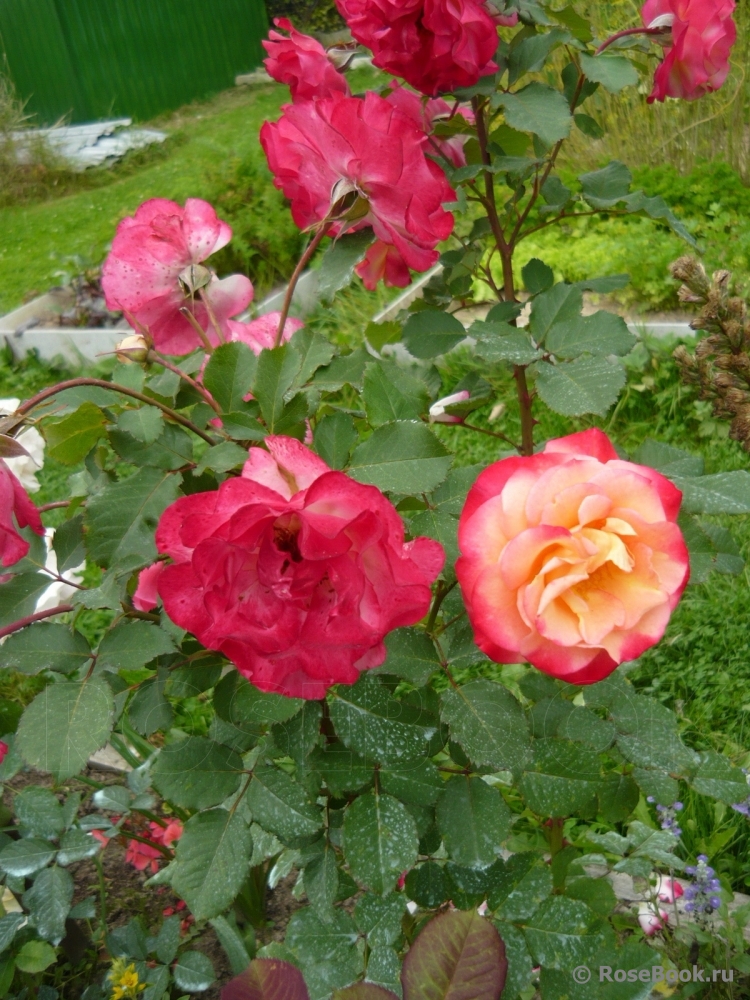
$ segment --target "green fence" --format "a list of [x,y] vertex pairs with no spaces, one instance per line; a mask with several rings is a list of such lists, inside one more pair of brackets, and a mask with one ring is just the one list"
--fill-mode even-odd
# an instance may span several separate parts
[[122,116],[142,120],[231,86],[237,74],[257,68],[264,55],[260,42],[268,30],[264,0],[0,0],[0,48],[5,52],[5,67],[36,123],[51,124],[65,116],[75,123]]

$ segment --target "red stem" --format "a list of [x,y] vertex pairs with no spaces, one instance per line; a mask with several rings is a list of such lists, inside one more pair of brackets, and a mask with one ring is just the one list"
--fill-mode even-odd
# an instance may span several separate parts
[[37,508],[40,513],[55,509],[64,508],[68,507],[71,501],[62,501],[54,502],[40,506]]
[[274,344],[274,349],[281,344],[286,321],[288,317],[295,289],[301,275],[304,269],[323,239],[328,233],[333,223],[329,222],[323,224],[307,248],[297,265],[289,283],[283,304]]
[[616,41],[623,37],[642,34],[643,35],[657,35],[671,33],[671,27],[661,26],[652,28],[644,27],[636,27],[622,30],[609,38],[596,50],[595,55],[599,55]]
[[73,611],[74,607],[71,605],[61,605],[54,608],[39,612],[22,619],[0,629],[0,639],[22,629],[27,626],[55,615]]

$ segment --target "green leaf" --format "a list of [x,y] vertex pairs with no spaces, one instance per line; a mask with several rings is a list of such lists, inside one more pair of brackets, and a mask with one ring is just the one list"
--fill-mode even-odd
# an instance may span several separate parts
[[243,766],[241,756],[227,747],[200,736],[191,736],[186,739],[164,746],[150,769],[154,785],[164,798],[182,808],[200,810],[219,804],[239,788]]
[[253,416],[244,412],[237,411],[222,415],[222,428],[231,438],[241,441],[262,441],[266,435],[266,428]]
[[200,992],[208,989],[215,980],[215,972],[211,960],[201,952],[190,950],[181,953],[172,970],[176,985],[181,989],[193,992]]
[[286,405],[286,396],[299,372],[301,363],[300,355],[286,343],[271,350],[263,350],[258,358],[257,371],[253,387],[254,394],[260,405],[269,433],[274,433],[283,416]]
[[679,783],[665,771],[657,769],[648,769],[635,767],[632,773],[635,780],[644,796],[653,796],[657,802],[670,804],[678,800],[679,794]]
[[65,867],[76,862],[96,855],[101,848],[101,844],[89,833],[78,828],[73,828],[66,831],[61,840],[57,860],[59,864]]
[[600,139],[604,136],[605,132],[598,122],[592,116],[582,113],[575,113],[574,118],[576,126],[588,137],[594,139]]
[[63,831],[65,824],[62,807],[57,798],[50,790],[32,785],[21,790],[15,797],[13,806],[19,824],[27,829],[32,835],[47,838],[57,838]]
[[353,453],[350,470],[351,476],[360,482],[377,486],[380,490],[408,494],[417,494],[431,491],[445,479],[451,464],[452,457],[437,438],[424,424],[410,421],[397,421],[378,428],[371,437],[359,445]]
[[65,923],[71,906],[74,889],[73,879],[67,870],[54,866],[43,871],[36,877],[33,886],[23,895],[23,903],[33,917],[38,935],[57,946],[66,934]]
[[172,708],[164,694],[167,677],[166,671],[159,671],[158,675],[141,682],[128,706],[128,719],[135,730],[143,736],[148,736],[160,729],[167,730],[172,726],[173,714]]
[[701,754],[701,762],[692,782],[692,786],[698,793],[712,797],[728,804],[743,803],[750,795],[750,789],[747,777],[742,770],[734,766],[728,758],[712,751],[706,751]]
[[220,656],[203,658],[181,667],[171,670],[168,683],[168,692],[171,697],[180,698],[194,697],[216,685],[220,679],[224,663]]
[[300,840],[316,833],[321,827],[323,822],[320,807],[311,803],[304,788],[283,771],[273,767],[256,767],[248,793],[247,802],[254,819],[261,827],[277,835],[281,841],[292,846]]
[[22,912],[14,912],[6,914],[0,918],[0,952],[4,952],[12,942],[21,925],[26,923],[27,919],[26,915]]
[[625,356],[631,351],[638,339],[632,334],[623,318],[605,310],[600,310],[593,314],[553,325],[547,335],[545,346],[551,353],[564,358],[574,358],[584,353],[599,355],[612,355]]
[[425,759],[400,765],[382,766],[379,773],[383,788],[390,794],[404,802],[422,806],[434,805],[444,787],[444,783],[435,765],[429,760]]
[[338,870],[335,853],[330,843],[327,839],[324,844],[322,853],[315,855],[309,863],[304,867],[304,886],[309,902],[321,920],[327,922],[332,918],[333,906],[337,898],[339,886]]
[[117,426],[119,430],[130,435],[137,440],[147,445],[151,444],[159,438],[164,429],[164,420],[161,410],[151,405],[144,405],[136,409],[129,409],[122,412],[117,419]]
[[220,717],[238,726],[252,725],[257,726],[269,723],[280,723],[288,720],[301,710],[305,703],[303,699],[290,698],[279,694],[263,692],[247,681],[236,671],[230,671],[217,686],[214,693],[214,705]]
[[585,43],[592,41],[593,35],[590,22],[579,14],[571,3],[560,10],[550,10],[549,13],[554,19],[563,24],[569,29],[574,38]]
[[181,917],[177,915],[173,915],[164,920],[156,938],[156,946],[154,950],[159,961],[167,965],[173,961],[179,948]]
[[383,895],[393,890],[402,872],[411,867],[417,859],[418,841],[417,830],[413,819],[405,806],[390,796],[373,791],[362,795],[346,808],[343,832],[344,855],[352,875],[367,888]]
[[322,777],[334,797],[341,797],[344,793],[357,791],[372,780],[374,766],[339,742],[314,751],[310,763]]
[[467,335],[463,323],[447,312],[431,309],[427,309],[411,314],[403,329],[402,340],[412,356],[421,359],[430,359],[443,355],[465,339]]
[[229,441],[225,441],[218,445],[208,448],[204,453],[194,472],[195,477],[200,476],[207,470],[217,473],[224,473],[241,466],[247,461],[248,455],[247,449]]
[[25,878],[44,868],[51,862],[55,855],[55,849],[48,841],[32,838],[14,841],[3,848],[0,852],[0,868],[9,876],[20,878]]
[[97,655],[97,666],[101,669],[109,669],[115,671],[119,669],[138,670],[159,656],[175,652],[174,643],[167,633],[154,623],[140,620],[121,622],[105,634],[100,644]]
[[535,913],[540,904],[553,893],[553,876],[550,868],[536,852],[523,852],[512,856],[505,862],[497,862],[493,869],[493,886],[488,899],[489,908],[502,920],[525,922]]
[[537,964],[555,969],[566,970],[582,965],[591,964],[602,943],[601,935],[589,932],[596,916],[583,902],[558,896],[546,899],[525,925],[525,936],[530,951]]
[[580,322],[583,303],[583,293],[580,287],[563,283],[558,283],[535,298],[532,306],[530,319],[529,328],[537,343],[543,343],[552,327],[558,324]]
[[355,923],[366,936],[368,944],[371,948],[389,946],[395,944],[402,932],[402,920],[406,910],[406,901],[402,893],[394,893],[384,896],[379,896],[367,893],[358,900],[354,913]]
[[427,389],[424,383],[393,362],[381,361],[366,365],[364,383],[364,403],[370,425],[376,427],[398,420],[418,419],[422,413],[427,411],[429,403]]
[[54,423],[49,423],[44,427],[48,456],[66,465],[75,465],[82,461],[93,447],[106,434],[106,417],[99,407],[89,402],[84,402],[76,411]]
[[536,368],[536,385],[541,398],[552,410],[565,416],[578,416],[588,412],[604,416],[616,401],[626,381],[625,370],[620,362],[614,363],[603,357],[583,357],[574,361],[557,365],[542,363]]
[[705,470],[703,457],[647,437],[636,450],[632,457],[634,462],[656,469],[668,477],[678,476],[695,477],[703,476]]
[[500,921],[493,921],[500,935],[505,947],[505,953],[508,964],[508,970],[502,997],[506,1000],[515,1000],[521,992],[526,991],[530,986],[533,970],[533,963],[522,931],[513,924]]
[[457,690],[447,690],[442,697],[442,718],[450,726],[452,738],[457,741],[475,764],[491,766],[498,770],[522,767],[530,757],[530,741],[527,722],[519,702],[505,687],[484,679],[479,679],[470,682]]
[[750,513],[750,473],[744,470],[731,471],[693,479],[674,475],[673,480],[683,494],[682,509],[688,513],[721,514],[741,514]]
[[434,861],[428,861],[411,870],[406,879],[406,890],[408,897],[426,909],[434,909],[441,905],[448,897],[448,887],[443,867]]
[[129,478],[109,485],[88,501],[86,516],[88,527],[87,544],[90,558],[110,568],[122,559],[137,556],[145,563],[153,561],[157,554],[154,539],[154,530],[163,511],[177,498],[182,477],[151,468],[142,468]]
[[423,687],[434,673],[440,669],[440,661],[433,643],[423,631],[413,628],[401,628],[392,632],[386,637],[387,659],[377,672],[394,674],[407,680],[418,688]]
[[602,169],[584,174],[579,177],[582,188],[583,198],[595,209],[605,209],[613,207],[626,198],[629,193],[632,180],[632,175],[629,169],[622,162],[615,160]]
[[333,990],[348,985],[362,974],[363,960],[357,948],[358,935],[351,917],[341,910],[334,910],[334,916],[330,923],[322,922],[310,907],[296,912],[289,921],[285,942],[299,960],[309,989],[311,1000],[327,1000]]
[[491,922],[472,911],[448,911],[437,916],[427,923],[410,947],[403,964],[402,981],[405,1000],[413,1000],[426,996],[425,985],[429,983],[429,996],[435,1000],[461,1000],[469,997],[473,1000],[497,1000],[503,987],[507,971],[507,963],[501,939]]
[[42,593],[50,586],[51,578],[45,574],[33,572],[14,575],[9,581],[0,585],[0,628],[14,623],[33,613],[36,607],[37,602]]
[[18,969],[25,973],[37,974],[42,972],[57,961],[57,953],[51,945],[44,941],[30,940],[25,943],[15,957],[15,964]]
[[251,390],[258,365],[258,359],[246,344],[239,342],[232,342],[218,345],[211,355],[203,375],[203,384],[219,405],[223,413],[242,411],[245,397]]
[[82,532],[83,524],[83,516],[79,514],[66,521],[55,529],[53,541],[53,546],[57,559],[57,571],[62,574],[69,570],[77,567],[85,561],[86,553]]
[[697,762],[696,755],[683,744],[677,729],[677,720],[673,712],[654,699],[633,694],[631,688],[631,696],[615,703],[611,710],[612,719],[618,731],[617,746],[627,759],[638,766],[661,768],[669,772],[683,773],[692,770]]
[[386,687],[365,672],[357,683],[351,687],[341,686],[336,689],[330,704],[331,717],[338,735],[346,746],[368,759],[377,760],[384,764],[396,764],[426,756],[429,742],[436,728],[436,720],[391,697]]
[[367,227],[366,229],[339,237],[329,245],[323,255],[318,273],[318,292],[323,301],[330,302],[338,291],[346,287],[351,283],[355,268],[364,258],[375,237],[371,229]]
[[446,784],[436,810],[437,823],[450,856],[459,864],[475,868],[486,868],[495,861],[502,843],[507,839],[510,827],[511,814],[499,791],[477,777],[462,776],[452,777]]
[[274,744],[281,752],[285,756],[291,757],[299,767],[303,767],[306,759],[318,743],[320,736],[320,728],[322,711],[319,702],[307,701],[299,712],[288,721],[274,725],[271,729],[271,736]]
[[341,470],[347,467],[351,450],[358,437],[352,416],[338,412],[325,417],[317,423],[314,433],[314,447],[319,456],[333,469]]
[[335,358],[331,364],[317,371],[312,381],[313,386],[323,392],[336,392],[346,383],[361,392],[362,389],[365,365],[373,359],[365,347],[360,347],[349,354]]
[[568,882],[565,888],[565,895],[570,898],[579,900],[583,902],[598,915],[607,918],[615,911],[618,901],[611,884],[606,878],[595,878],[581,877]]
[[573,121],[568,103],[563,95],[557,91],[538,82],[534,82],[515,94],[498,93],[492,99],[493,106],[502,106],[505,110],[505,121],[511,128],[524,132],[530,132],[538,136],[547,145],[551,145],[569,135]]
[[599,757],[597,753],[574,743],[558,739],[541,739],[534,742],[534,758],[537,771],[526,771],[519,784],[519,789],[530,809],[541,816],[569,816],[583,809],[599,791],[601,778]]
[[113,723],[113,697],[109,685],[99,677],[82,683],[62,682],[48,685],[25,710],[18,729],[16,747],[28,765],[51,772],[58,782],[80,773],[89,757],[107,742]]
[[335,353],[335,346],[319,333],[313,331],[306,326],[295,332],[290,342],[290,347],[298,356],[300,360],[300,365],[295,384],[300,387],[306,384],[317,370],[317,369],[330,363]]
[[522,275],[525,287],[531,295],[536,295],[541,293],[552,287],[554,280],[554,273],[552,269],[538,258],[531,258],[522,270]]
[[238,812],[232,814],[225,810],[219,808],[193,815],[185,825],[183,834],[177,844],[175,861],[168,866],[172,888],[185,900],[197,921],[218,916],[231,905],[246,878],[248,865],[252,851],[252,841],[249,830]]
[[451,581],[455,579],[455,563],[459,555],[457,535],[458,529],[458,519],[452,515],[431,509],[426,511],[419,512],[410,520],[410,533],[413,537],[424,536],[434,539],[440,543],[445,553],[445,564],[443,570],[443,574],[446,579]]
[[402,334],[402,325],[396,321],[388,321],[380,323],[370,322],[365,329],[365,337],[367,341],[376,351],[380,352],[386,344],[400,342]]
[[565,42],[571,40],[570,32],[557,28],[553,28],[549,31],[527,36],[518,43],[511,46],[510,55],[508,60],[509,70],[509,84],[514,84],[525,72],[536,72],[542,69],[551,52]]
[[592,56],[582,52],[580,56],[581,67],[586,77],[590,80],[600,84],[611,93],[618,93],[626,87],[637,85],[639,79],[637,70],[627,57],[610,55]]
[[527,365],[542,358],[542,352],[536,348],[528,334],[505,323],[498,322],[478,321],[473,324],[470,330],[471,335],[477,337],[475,352],[478,357],[490,363],[505,362],[515,365]]
[[233,973],[237,974],[242,972],[250,966],[251,962],[245,943],[235,927],[223,916],[218,916],[209,921],[229,961]]
[[152,467],[169,471],[178,469],[193,461],[193,440],[183,429],[171,424],[166,424],[163,433],[157,441],[150,445],[142,444],[129,435],[111,429],[109,439],[116,453],[128,463],[141,467]]
[[88,643],[84,636],[65,625],[46,622],[39,622],[9,636],[3,645],[3,666],[27,674],[35,674],[48,668],[63,673],[70,673],[82,666],[90,659],[91,654]]

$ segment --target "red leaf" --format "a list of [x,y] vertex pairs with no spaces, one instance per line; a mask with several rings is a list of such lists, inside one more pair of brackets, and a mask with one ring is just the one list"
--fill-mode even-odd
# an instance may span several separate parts
[[427,924],[414,942],[403,963],[401,979],[405,1000],[498,1000],[504,987],[507,971],[507,963],[504,944],[491,922],[472,911],[449,911],[438,916]]
[[394,993],[387,989],[372,983],[364,982],[359,982],[343,989],[334,992],[332,1000],[398,1000],[398,998]]
[[309,1000],[309,994],[301,972],[294,965],[275,959],[255,959],[245,971],[231,981],[222,989],[221,1000]]

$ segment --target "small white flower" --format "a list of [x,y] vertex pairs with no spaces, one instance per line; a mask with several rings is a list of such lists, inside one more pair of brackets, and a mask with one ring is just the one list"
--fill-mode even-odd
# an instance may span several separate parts
[[469,400],[471,393],[467,390],[463,390],[443,398],[437,401],[430,407],[429,414],[429,422],[453,424],[464,422],[464,418],[460,416],[448,414],[445,411],[447,407]]

